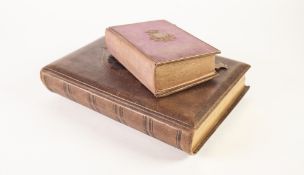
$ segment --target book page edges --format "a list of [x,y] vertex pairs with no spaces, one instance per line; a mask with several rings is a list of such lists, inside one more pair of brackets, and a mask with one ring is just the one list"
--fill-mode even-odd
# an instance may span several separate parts
[[215,71],[213,72],[212,72],[203,76],[186,82],[172,87],[161,90],[157,90],[155,96],[158,97],[163,97],[186,89],[199,84],[205,82],[214,78],[218,76],[217,72]]
[[155,69],[155,79],[156,93],[158,96],[162,96],[179,91],[198,84],[214,78],[218,74],[215,70],[215,55],[210,55],[206,57],[197,57],[192,59],[175,62],[169,64],[157,65]]
[[214,130],[227,115],[234,106],[242,96],[245,90],[247,90],[246,86],[245,85],[245,77],[244,74],[221,101],[213,110],[204,121],[194,132],[192,140],[191,148],[191,152],[194,153],[198,151],[199,149],[212,133]]

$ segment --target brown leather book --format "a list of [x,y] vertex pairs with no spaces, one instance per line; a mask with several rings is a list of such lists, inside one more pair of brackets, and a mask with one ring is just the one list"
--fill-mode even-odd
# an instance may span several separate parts
[[215,54],[220,53],[220,51],[183,30],[170,22],[163,20],[157,20],[145,22],[108,27],[105,33],[105,41],[109,52],[122,64],[144,85],[157,97],[165,96],[182,90],[214,78],[216,76],[215,65]]
[[220,57],[216,57],[217,64],[223,64],[229,68],[219,70],[217,77],[209,81],[180,92],[161,98],[156,98],[128,71],[112,57],[104,46],[104,39],[98,39],[98,40],[48,65],[41,70],[41,79],[48,89],[107,116],[115,120],[184,151],[191,154],[197,152],[228,114],[248,89],[244,81],[244,76],[249,67],[247,64],[232,60]]

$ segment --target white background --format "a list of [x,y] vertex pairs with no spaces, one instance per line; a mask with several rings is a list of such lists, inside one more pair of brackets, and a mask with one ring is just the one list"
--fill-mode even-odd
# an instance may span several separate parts
[[[304,174],[304,57],[304,3],[300,0],[261,0],[243,1],[239,0],[185,1],[176,0],[172,1],[134,1],[130,0],[120,1],[112,0],[100,1],[26,0],[28,1],[0,0],[0,155],[0,175],[23,174],[35,175],[74,174],[176,174],[231,174],[235,175],[254,174]],[[253,65],[247,75],[247,84],[251,85],[251,89],[197,155],[190,156],[172,147],[77,104],[50,92],[40,83],[39,70],[45,65],[81,47],[102,36],[107,26],[145,21],[154,19],[166,19],[221,50],[221,55],[248,63]]]

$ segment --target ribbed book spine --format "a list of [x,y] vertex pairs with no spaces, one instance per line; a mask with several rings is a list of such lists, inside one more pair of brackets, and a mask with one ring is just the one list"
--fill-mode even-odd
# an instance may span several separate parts
[[40,76],[42,81],[47,88],[51,91],[87,107],[92,109],[119,122],[135,129],[164,142],[184,151],[192,154],[190,146],[191,144],[192,133],[190,129],[174,121],[164,121],[166,117],[157,116],[151,112],[148,111],[143,108],[129,104],[120,99],[116,99],[111,94],[107,94],[86,84],[74,79],[54,70],[49,69],[46,67],[41,70]]

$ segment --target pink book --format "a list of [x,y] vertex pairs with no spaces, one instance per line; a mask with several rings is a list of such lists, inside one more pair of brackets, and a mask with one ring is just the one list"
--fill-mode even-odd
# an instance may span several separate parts
[[105,38],[106,46],[110,53],[126,68],[145,86],[157,97],[165,96],[193,86],[211,79],[216,76],[215,65],[215,55],[221,52],[220,51],[208,44],[185,31],[173,24],[165,20],[158,20],[152,21],[124,25],[114,26],[107,28],[105,34]]

